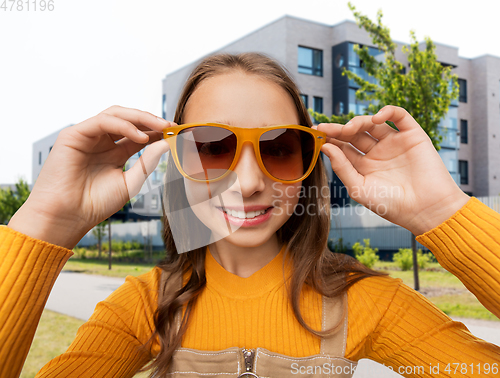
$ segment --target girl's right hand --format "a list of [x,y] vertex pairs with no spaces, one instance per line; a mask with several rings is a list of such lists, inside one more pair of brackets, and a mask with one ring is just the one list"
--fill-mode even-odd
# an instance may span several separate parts
[[[29,236],[71,249],[94,226],[118,211],[133,197],[138,194],[148,175],[155,169],[162,154],[168,151],[168,144],[162,137],[162,130],[175,124],[143,111],[116,106],[112,106],[96,116],[61,131],[46,161],[27,201],[12,218],[8,226]],[[145,147],[149,145],[134,166],[124,172],[123,167],[130,157]]]

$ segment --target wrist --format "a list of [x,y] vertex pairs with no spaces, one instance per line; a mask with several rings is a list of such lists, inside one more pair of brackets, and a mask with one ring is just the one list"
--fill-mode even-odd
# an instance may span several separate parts
[[416,236],[421,235],[437,227],[452,217],[457,212],[464,207],[466,203],[470,200],[470,197],[461,191],[454,195],[448,196],[443,200],[438,202],[427,208],[420,211],[418,215],[414,217],[409,227],[405,227]]
[[14,215],[9,222],[7,226],[16,231],[36,239],[40,240],[72,250],[85,234],[88,230],[76,220],[72,219],[66,219],[62,217],[56,218],[49,215],[41,209],[32,206],[28,199],[18,211]]

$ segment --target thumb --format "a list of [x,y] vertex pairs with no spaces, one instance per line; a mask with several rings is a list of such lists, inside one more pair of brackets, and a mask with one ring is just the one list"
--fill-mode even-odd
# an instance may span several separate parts
[[166,140],[163,139],[148,145],[144,152],[134,164],[131,168],[124,172],[124,177],[130,199],[136,196],[140,191],[144,183],[148,177],[154,170],[157,166],[162,155],[169,151],[169,146]]

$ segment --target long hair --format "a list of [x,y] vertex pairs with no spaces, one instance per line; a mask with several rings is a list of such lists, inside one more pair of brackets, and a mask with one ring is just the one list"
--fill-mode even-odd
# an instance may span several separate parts
[[[330,197],[324,195],[323,190],[308,190],[327,187],[327,179],[322,160],[318,159],[313,171],[302,183],[303,189],[309,195],[300,197],[298,205],[305,209],[317,209],[314,215],[305,212],[300,216],[294,213],[277,232],[279,242],[287,244],[286,256],[292,264],[292,271],[288,288],[289,296],[295,317],[304,328],[315,335],[322,336],[332,333],[339,328],[343,320],[330,330],[320,331],[312,329],[303,319],[299,305],[299,299],[304,285],[308,285],[322,295],[329,297],[334,297],[342,294],[354,283],[366,277],[383,274],[369,269],[350,256],[330,252],[327,248],[327,240],[330,228]],[[153,337],[158,337],[160,345],[160,352],[156,359],[148,368],[153,368],[155,376],[162,376],[167,373],[175,349],[179,347],[188,323],[189,316],[198,296],[206,286],[205,265],[205,247],[189,248],[189,238],[186,231],[186,241],[174,241],[172,227],[187,227],[186,216],[190,212],[183,182],[170,157],[167,165],[164,196],[174,196],[164,203],[163,237],[167,253],[166,258],[158,264],[160,268],[178,278],[182,275],[188,277],[179,290],[165,293],[155,314],[155,332]],[[311,127],[312,124],[297,87],[284,67],[265,55],[257,53],[243,53],[238,55],[220,54],[207,57],[192,72],[186,83],[177,106],[174,121],[181,125],[188,100],[199,85],[205,80],[214,76],[237,71],[268,80],[278,85],[289,94],[295,105],[301,125]],[[189,233],[209,233],[210,231],[200,221],[189,225]],[[185,308],[180,329],[175,326],[175,313]],[[184,209],[174,221],[170,217],[171,225],[165,214],[165,210],[171,214],[180,209]],[[178,254],[175,242],[184,244],[190,252]]]

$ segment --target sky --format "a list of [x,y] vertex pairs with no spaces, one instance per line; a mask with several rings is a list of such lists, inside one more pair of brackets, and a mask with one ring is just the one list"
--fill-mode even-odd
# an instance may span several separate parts
[[[161,80],[168,74],[206,55],[285,15],[290,15],[330,25],[354,18],[345,1],[329,0],[255,0],[249,1],[207,0],[168,0],[164,1],[142,0],[52,0],[53,10],[40,11],[41,0],[32,0],[29,12],[24,1],[23,10],[11,9],[12,0],[6,0],[7,9],[1,7],[5,1],[0,0],[0,184],[11,184],[23,178],[31,184],[32,146],[34,142],[68,125],[82,122],[114,104],[148,111],[161,116]],[[495,0],[456,1],[351,0],[358,10],[375,20],[378,8],[384,12],[383,22],[390,28],[392,39],[402,42],[409,42],[409,31],[415,30],[419,41],[428,35],[435,42],[458,47],[460,57],[471,58],[487,54],[500,56],[500,44],[497,39],[500,2]],[[32,10],[33,1],[38,3],[37,11]]]

